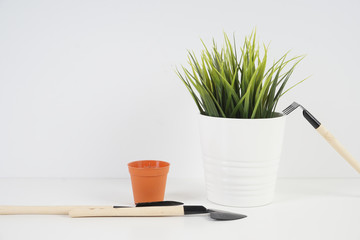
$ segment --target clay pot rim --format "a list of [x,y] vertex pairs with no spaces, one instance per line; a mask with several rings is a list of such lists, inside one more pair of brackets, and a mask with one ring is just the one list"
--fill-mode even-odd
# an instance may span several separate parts
[[[167,174],[169,170],[170,163],[166,162],[167,161],[155,160],[137,160],[139,161],[135,161],[128,163],[128,168],[131,175],[142,176],[157,176]],[[157,165],[159,166],[149,167],[142,167],[137,165],[141,165],[142,162],[147,162],[156,163],[153,165]]]

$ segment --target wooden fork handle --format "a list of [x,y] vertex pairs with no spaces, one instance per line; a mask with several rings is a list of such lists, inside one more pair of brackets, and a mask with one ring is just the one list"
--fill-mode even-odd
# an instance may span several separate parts
[[326,140],[342,157],[359,173],[360,173],[360,163],[357,161],[355,159],[344,147],[322,124],[321,123],[321,125],[316,129],[319,134],[323,136]]
[[0,215],[23,215],[27,214],[40,215],[68,215],[69,213],[72,209],[95,208],[101,209],[112,208],[112,206],[0,206]]
[[181,205],[177,206],[172,206],[150,207],[144,207],[122,208],[109,208],[105,209],[101,208],[77,208],[73,209],[68,213],[72,217],[133,217],[137,216],[140,217],[173,216],[180,216],[184,215],[184,207]]

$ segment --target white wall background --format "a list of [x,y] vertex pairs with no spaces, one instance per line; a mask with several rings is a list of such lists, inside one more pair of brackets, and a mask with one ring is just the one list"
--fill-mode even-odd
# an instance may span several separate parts
[[[293,49],[291,55],[308,54],[293,76],[292,84],[312,74],[312,77],[283,98],[278,110],[281,110],[295,100],[303,104],[338,137],[353,155],[360,160],[359,136],[360,132],[359,68],[360,44],[360,2],[356,0],[340,1],[265,1],[191,1],[140,1],[96,0],[86,1],[76,0],[50,1],[0,0],[0,177],[128,177],[126,162],[141,159],[161,159],[171,162],[171,177],[203,177],[197,122],[197,110],[189,94],[174,72],[177,65],[186,64],[186,49],[201,50],[200,37],[210,44],[212,36],[221,43],[223,30],[230,34],[235,33],[239,42],[257,26],[259,41],[267,43],[271,41],[270,59],[281,56],[286,50]],[[280,177],[357,177],[356,173],[327,144],[302,117],[298,111],[288,118],[283,156],[280,168]]]

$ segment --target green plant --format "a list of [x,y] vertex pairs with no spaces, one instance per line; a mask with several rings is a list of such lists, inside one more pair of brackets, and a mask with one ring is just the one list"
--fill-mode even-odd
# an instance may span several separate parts
[[[303,56],[298,56],[286,61],[288,53],[284,54],[281,58],[273,63],[270,68],[266,70],[268,47],[264,45],[264,54],[262,58],[260,56],[260,48],[256,41],[256,32],[253,32],[250,36],[245,38],[240,57],[238,59],[235,42],[232,45],[228,37],[224,32],[225,45],[219,51],[214,40],[211,52],[202,41],[204,49],[201,53],[201,60],[199,61],[193,52],[188,51],[188,61],[190,65],[189,70],[182,66],[184,72],[184,76],[177,70],[178,75],[188,89],[198,108],[201,114],[215,117],[238,118],[270,118],[274,116],[275,110],[280,97],[305,79],[299,82],[286,90],[284,89],[295,67],[303,58]],[[282,73],[287,65],[291,65],[287,71]]]

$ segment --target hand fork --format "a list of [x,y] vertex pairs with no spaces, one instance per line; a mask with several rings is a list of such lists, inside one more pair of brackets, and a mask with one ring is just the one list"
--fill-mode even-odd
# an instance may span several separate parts
[[319,134],[323,136],[330,145],[349,163],[356,171],[360,173],[360,163],[357,161],[355,159],[343,146],[318,120],[308,111],[301,105],[295,102],[292,103],[292,104],[283,110],[284,115],[288,115],[292,112],[298,107],[302,108],[303,112],[303,115],[310,124],[316,129]]

